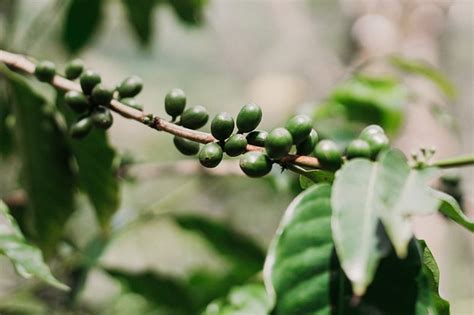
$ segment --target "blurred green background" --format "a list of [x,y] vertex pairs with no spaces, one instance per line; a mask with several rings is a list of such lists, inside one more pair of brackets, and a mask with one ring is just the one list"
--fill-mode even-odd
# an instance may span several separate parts
[[[145,104],[145,111],[164,117],[163,98],[172,87],[180,87],[186,92],[189,105],[205,105],[212,115],[224,110],[236,115],[241,106],[250,102],[258,103],[263,109],[262,129],[271,129],[282,124],[295,112],[312,113],[348,75],[348,68],[361,61],[410,48],[396,46],[414,43],[397,39],[384,45],[394,31],[408,37],[406,29],[396,29],[401,24],[376,24],[364,29],[363,17],[396,15],[394,1],[322,0],[271,1],[245,0],[160,1],[148,9],[145,4],[154,1],[102,1],[102,14],[89,41],[79,49],[71,42],[64,41],[67,12],[71,1],[40,0],[4,1],[0,3],[3,45],[11,50],[62,64],[72,56],[80,56],[88,67],[100,72],[104,82],[115,85],[128,75],[135,74],[143,78],[145,86],[138,99]],[[197,270],[224,275],[233,265],[195,233],[176,224],[168,214],[195,214],[213,219],[251,238],[263,249],[267,248],[283,212],[297,191],[293,176],[286,174],[256,180],[234,175],[235,161],[223,165],[230,175],[217,175],[197,169],[197,177],[180,170],[198,164],[197,159],[186,159],[173,148],[172,137],[117,116],[109,133],[112,144],[120,154],[125,154],[140,164],[134,180],[123,181],[121,187],[122,200],[119,210],[113,218],[113,227],[121,230],[100,259],[99,266],[131,272],[151,271],[183,280]],[[472,103],[474,7],[471,1],[426,1],[416,1],[424,9],[416,11],[433,30],[435,43],[415,42],[416,49],[437,49],[430,61],[438,64],[456,86],[458,95],[453,105],[435,93],[430,103],[440,103],[444,119],[452,127],[441,130],[443,137],[437,137],[439,130],[430,133],[430,122],[408,110],[406,122],[398,132],[397,146],[408,152],[421,144],[438,146],[441,156],[474,151],[472,124],[474,117]],[[452,304],[452,314],[474,314],[474,237],[437,217],[417,220],[418,231],[432,247],[441,269],[441,292]],[[116,279],[95,267],[78,298],[82,306],[72,313],[149,314],[150,302],[145,297],[120,288]],[[0,314],[3,305],[23,304],[41,312],[43,305],[29,294],[22,292],[26,284],[16,276],[8,262],[0,256]],[[83,249],[95,236],[98,230],[93,211],[82,196],[78,208],[66,226],[67,239]],[[19,160],[12,157],[0,160],[0,198],[19,188],[18,176]],[[473,170],[467,168],[463,173],[464,206],[468,214],[474,214]],[[136,27],[131,26],[129,14],[137,14],[140,26],[149,29],[137,37]],[[399,5],[398,22],[413,12]],[[141,12],[132,13],[126,2],[145,7]],[[86,26],[77,24],[71,27],[78,37]],[[364,46],[364,36],[373,37],[375,46]],[[95,1],[90,2],[83,14],[92,14]],[[410,128],[414,118],[419,129]],[[179,166],[164,172],[167,165]],[[71,249],[64,244],[62,250],[66,253]],[[14,16],[13,26],[7,22]],[[92,25],[84,16],[84,24]],[[150,26],[146,26],[148,12]],[[275,176],[281,171],[274,169]]]

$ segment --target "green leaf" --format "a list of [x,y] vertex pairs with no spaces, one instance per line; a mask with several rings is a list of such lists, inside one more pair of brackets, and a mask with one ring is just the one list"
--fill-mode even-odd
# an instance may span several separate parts
[[13,264],[16,270],[22,277],[29,278],[33,276],[61,290],[68,290],[68,287],[57,280],[52,274],[49,268],[44,261],[41,251],[35,246],[28,244],[14,219],[10,214],[6,205],[0,200],[0,254],[2,254],[9,258]]
[[156,4],[156,0],[123,0],[123,4],[127,12],[128,21],[130,26],[134,32],[137,36],[137,38],[142,45],[148,45],[150,41],[153,31],[153,10]]
[[203,315],[266,315],[270,313],[273,303],[267,294],[263,285],[257,283],[253,283],[233,288],[227,297],[215,301],[210,304],[202,314]]
[[16,74],[8,73],[12,95],[14,113],[16,120],[15,130],[17,138],[17,142],[22,164],[22,182],[28,197],[28,219],[32,220],[33,231],[37,242],[48,257],[51,254],[60,238],[65,224],[72,213],[74,208],[73,196],[75,187],[74,176],[71,166],[71,153],[66,141],[64,132],[60,129],[54,116],[54,111],[44,98],[34,92],[27,82]]
[[8,156],[12,152],[13,148],[13,133],[11,123],[11,119],[13,116],[11,112],[11,107],[8,103],[8,99],[7,82],[0,77],[0,156]]
[[[120,203],[119,182],[117,175],[118,162],[116,153],[109,143],[107,135],[105,131],[95,128],[92,132],[83,139],[77,140],[70,140],[70,146],[78,167],[78,176],[80,185],[82,189],[87,195],[94,208],[98,221],[105,232],[109,229],[110,220],[113,215],[118,209]],[[76,119],[74,114],[64,106],[63,93],[59,92],[57,99],[57,105],[64,115],[68,125],[74,123]]]
[[178,215],[173,217],[176,223],[182,228],[200,234],[203,238],[214,250],[220,254],[236,267],[249,276],[261,270],[265,257],[264,251],[251,239],[234,230],[228,226],[199,216],[191,215]]
[[459,224],[467,229],[472,232],[474,232],[474,221],[467,217],[462,211],[460,206],[456,200],[451,196],[447,194],[440,191],[433,191],[435,195],[440,201],[439,211],[448,217],[455,222]]
[[103,0],[72,0],[66,11],[63,28],[62,41],[63,43],[70,53],[76,53],[90,42],[94,34],[100,25],[103,19]]
[[299,178],[299,182],[302,189],[306,189],[311,186],[318,183],[332,183],[334,179],[334,173],[329,171],[321,170],[312,170],[307,172],[306,171],[305,175],[300,175]]
[[369,286],[364,296],[358,297],[353,296],[347,280],[341,272],[337,273],[338,277],[334,279],[333,296],[338,298],[333,300],[334,310],[334,314],[355,315],[367,314],[388,315],[420,315],[429,313],[420,313],[421,310],[426,310],[431,304],[420,304],[423,297],[423,289],[420,285],[418,280],[419,276],[422,271],[421,264],[421,255],[416,240],[412,239],[409,244],[407,255],[406,259],[400,259],[392,249],[386,257],[381,259],[373,281]]
[[435,169],[414,170],[409,167],[403,154],[396,150],[391,150],[381,155],[378,162],[373,162],[363,159],[355,159],[348,162],[336,174],[331,202],[333,210],[332,228],[335,245],[343,269],[353,284],[355,293],[359,296],[363,294],[367,286],[372,280],[379,261],[387,252],[389,245],[380,226],[381,221],[399,257],[404,258],[407,253],[408,244],[413,235],[409,218],[415,214],[430,214],[437,210],[439,203],[426,183],[435,173]]
[[456,97],[456,90],[454,86],[450,81],[444,74],[434,67],[426,62],[421,60],[410,59],[399,56],[392,56],[390,60],[392,64],[401,70],[408,73],[413,74],[419,75],[431,81],[447,96],[452,99]]
[[154,272],[130,273],[117,270],[108,269],[106,270],[108,274],[120,282],[124,288],[131,292],[136,293],[146,298],[147,301],[156,305],[156,306],[167,307],[173,310],[174,314],[193,314],[195,311],[192,301],[186,286],[179,280],[168,276],[160,275]]
[[391,78],[377,77],[370,77],[359,75],[343,83],[334,90],[330,97],[330,103],[340,104],[346,108],[344,114],[348,121],[352,121],[361,122],[365,124],[379,124],[389,133],[393,133],[397,131],[401,125],[403,117],[405,105],[407,101],[407,92],[405,87],[397,80]]
[[419,290],[417,308],[417,315],[426,315],[430,314],[437,315],[450,315],[450,304],[439,295],[439,270],[436,262],[425,241],[419,239],[418,244],[419,245],[422,257],[422,269],[417,279]]
[[333,254],[333,246],[331,234],[331,207],[330,202],[331,186],[327,184],[319,184],[310,187],[293,200],[286,211],[270,247],[265,264],[264,273],[265,281],[268,291],[276,295],[275,314],[331,314],[330,299],[331,258]]
[[204,16],[203,11],[204,7],[207,3],[207,0],[167,0],[168,4],[173,8],[175,13],[180,19],[183,22],[190,25],[199,25],[203,22]]

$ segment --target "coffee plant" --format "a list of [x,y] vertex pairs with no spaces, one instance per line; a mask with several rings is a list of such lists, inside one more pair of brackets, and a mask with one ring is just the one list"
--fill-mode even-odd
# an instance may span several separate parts
[[[307,115],[295,115],[284,126],[265,131],[258,128],[265,114],[257,104],[244,105],[235,117],[225,111],[211,116],[204,106],[189,106],[186,92],[177,88],[167,93],[163,103],[167,118],[148,113],[136,98],[145,85],[139,77],[131,75],[114,88],[102,81],[100,74],[88,68],[78,58],[66,64],[62,75],[53,62],[39,61],[0,49],[1,71],[13,100],[13,115],[18,123],[27,127],[17,135],[24,166],[34,175],[24,179],[29,205],[35,210],[31,229],[18,225],[4,202],[0,203],[0,253],[9,258],[21,276],[33,276],[60,290],[68,290],[73,300],[84,283],[90,269],[100,257],[112,232],[110,220],[118,205],[118,183],[114,174],[114,150],[108,145],[104,131],[114,124],[113,112],[173,137],[174,146],[182,154],[195,157],[204,168],[217,168],[226,157],[239,157],[240,170],[249,177],[264,177],[275,168],[298,174],[302,191],[288,206],[266,255],[248,239],[218,224],[192,216],[175,217],[178,226],[201,233],[222,255],[234,258],[235,268],[244,276],[237,277],[230,272],[226,278],[234,287],[218,281],[211,287],[191,288],[151,274],[129,275],[117,270],[105,270],[131,291],[149,297],[154,303],[166,305],[173,314],[418,314],[449,314],[449,303],[440,296],[438,290],[439,272],[434,258],[425,242],[415,238],[411,224],[411,217],[439,212],[474,233],[474,222],[464,215],[458,202],[459,198],[432,187],[433,180],[442,177],[443,169],[474,164],[473,155],[435,161],[435,150],[424,148],[410,158],[390,146],[387,130],[376,124],[368,125],[349,141],[330,137],[325,126],[319,130],[317,112],[315,121]],[[86,193],[95,209],[103,233],[85,249],[88,261],[75,268],[73,281],[53,276],[43,257],[51,260],[62,237],[61,227],[72,213],[76,184]],[[31,86],[29,75],[56,88],[58,94],[56,106],[50,106]],[[342,92],[350,83],[371,88],[374,79],[356,75],[335,91],[332,98],[343,104],[348,95]],[[65,168],[45,171],[33,157],[39,154],[34,150],[41,150],[41,157]],[[453,193],[458,182],[445,176],[440,187],[449,187]],[[196,290],[209,290],[210,294],[197,299]],[[50,180],[61,184],[61,195],[56,195],[58,187],[48,184]],[[210,133],[198,131],[210,121]],[[380,121],[391,132],[398,127]],[[386,89],[398,88],[384,81]],[[70,158],[76,162],[77,171],[70,164]],[[1,143],[4,151],[8,143]]]
[[[8,279],[0,279],[0,314],[39,314],[274,315],[363,315],[450,315],[450,304],[439,292],[440,275],[435,258],[425,241],[416,237],[412,227],[413,218],[437,213],[473,233],[474,221],[461,210],[463,199],[460,178],[461,167],[474,165],[474,155],[438,159],[435,149],[419,142],[419,150],[408,157],[390,144],[403,125],[406,104],[420,96],[404,80],[407,74],[428,81],[449,101],[455,97],[455,88],[437,69],[422,61],[391,55],[367,61],[350,69],[317,107],[291,116],[281,125],[265,131],[261,124],[271,115],[251,101],[235,113],[208,110],[180,88],[171,89],[162,100],[164,116],[153,114],[158,109],[139,100],[143,89],[156,89],[134,74],[123,78],[116,85],[76,57],[63,65],[14,52],[36,53],[33,47],[50,26],[55,24],[53,12],[64,13],[59,28],[60,46],[73,58],[92,42],[103,25],[111,21],[106,7],[111,4],[123,10],[125,23],[139,46],[148,50],[156,28],[156,11],[168,8],[176,20],[190,27],[203,24],[206,0],[86,0],[50,1],[30,24],[20,45],[15,45],[15,11],[19,0],[0,1],[0,161],[15,171],[20,165],[19,190],[0,189],[0,210],[0,264],[10,264],[19,276],[18,284],[10,290]],[[268,186],[293,196],[266,251],[251,238],[230,226],[196,214],[185,214],[169,211],[136,214],[131,218],[122,218],[121,188],[125,182],[142,182],[130,169],[141,164],[131,153],[120,153],[110,144],[107,130],[123,118],[169,138],[169,146],[153,147],[160,152],[174,150],[189,158],[164,165],[164,172],[176,168],[186,177],[199,178],[207,187],[212,181],[221,186],[220,175]],[[136,273],[101,263],[109,247],[133,225],[149,221],[156,217],[167,217],[178,230],[197,236],[225,265],[224,269],[196,269],[179,276],[144,268]],[[97,271],[120,286],[119,293],[110,306],[92,307],[81,300],[83,294],[100,295],[100,288],[90,283]],[[236,185],[233,191],[217,190],[213,193],[220,199],[227,192],[240,203],[259,208],[239,192],[249,188]],[[390,77],[362,71],[372,63],[382,63],[392,70]],[[93,234],[86,242],[77,240],[68,230],[67,225],[80,225],[78,233]],[[426,101],[440,123],[450,123],[444,110]],[[94,216],[87,225],[74,216],[89,205]],[[169,240],[157,238],[145,242],[164,244]],[[125,261],[134,258],[125,253],[119,258]],[[156,177],[152,170],[144,176]]]

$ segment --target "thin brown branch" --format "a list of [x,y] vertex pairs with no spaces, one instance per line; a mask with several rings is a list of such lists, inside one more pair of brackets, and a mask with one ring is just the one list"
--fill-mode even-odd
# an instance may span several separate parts
[[[179,126],[160,117],[153,115],[153,124],[149,125],[151,128],[201,143],[207,143],[217,141],[211,134],[186,128]],[[0,50],[0,61],[15,70],[30,74],[34,74],[35,68],[35,64],[26,57],[22,55]],[[150,115],[130,107],[114,99],[109,106],[111,110],[126,118],[135,120],[142,123],[146,121]],[[315,157],[295,155],[290,154],[281,159],[281,163],[291,163],[312,168],[319,168],[320,166],[318,161]],[[75,90],[81,91],[80,85],[57,74],[50,84],[56,88],[65,91]],[[262,147],[247,145],[247,151],[265,151]]]

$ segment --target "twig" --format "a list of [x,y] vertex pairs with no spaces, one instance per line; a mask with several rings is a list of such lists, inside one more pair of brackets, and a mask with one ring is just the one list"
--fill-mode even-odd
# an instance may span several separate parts
[[[160,117],[153,115],[153,123],[148,126],[159,131],[163,131],[171,134],[201,143],[207,143],[217,141],[211,134],[186,128],[179,126]],[[17,70],[30,74],[33,74],[35,70],[35,64],[26,57],[22,55],[0,50],[0,62],[4,63],[11,68]],[[146,122],[150,115],[130,107],[114,99],[109,105],[110,109],[122,116],[142,123]],[[320,168],[318,160],[313,157],[289,154],[281,159],[281,163],[285,164],[290,163],[311,168]],[[80,85],[61,76],[56,75],[50,84],[58,89],[65,91],[75,90],[81,91]],[[262,147],[251,145],[247,145],[246,151],[265,151]]]
[[431,162],[431,166],[434,166],[442,168],[449,168],[465,166],[474,165],[474,155],[469,155],[471,156],[463,156],[445,159],[436,161],[432,163]]

